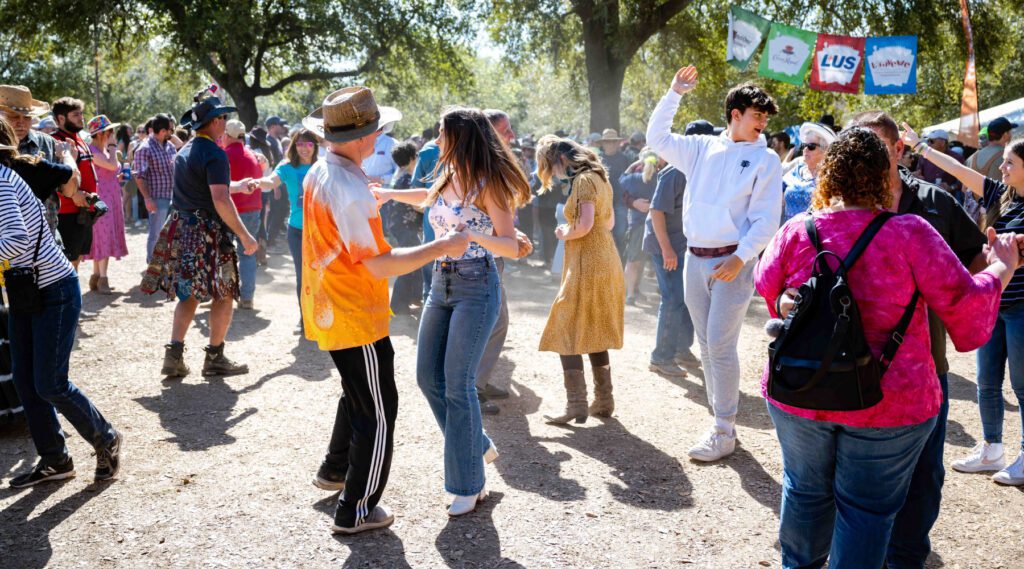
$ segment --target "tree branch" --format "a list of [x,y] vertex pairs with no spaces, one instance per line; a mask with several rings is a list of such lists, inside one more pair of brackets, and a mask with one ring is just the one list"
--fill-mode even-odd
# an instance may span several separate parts
[[285,77],[268,87],[259,87],[254,85],[255,96],[266,96],[277,92],[293,83],[301,81],[326,80],[347,77],[354,77],[369,71],[388,51],[387,46],[378,46],[375,50],[369,53],[365,61],[358,68],[342,71],[329,71],[297,72]]
[[638,19],[623,26],[621,34],[622,57],[628,62],[632,57],[647,40],[666,26],[668,22],[691,4],[693,0],[669,0],[652,9],[640,10]]

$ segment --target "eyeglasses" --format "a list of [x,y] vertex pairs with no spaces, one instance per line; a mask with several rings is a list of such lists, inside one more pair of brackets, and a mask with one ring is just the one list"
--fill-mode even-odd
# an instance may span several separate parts
[[806,150],[810,150],[814,151],[819,149],[820,145],[817,143],[807,143],[802,145],[802,147]]

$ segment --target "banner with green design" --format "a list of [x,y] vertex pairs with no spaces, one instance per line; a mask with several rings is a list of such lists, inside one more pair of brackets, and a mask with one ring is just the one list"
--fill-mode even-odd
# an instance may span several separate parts
[[765,47],[762,53],[758,71],[761,76],[796,85],[803,85],[805,77],[813,59],[817,37],[816,33],[772,22]]

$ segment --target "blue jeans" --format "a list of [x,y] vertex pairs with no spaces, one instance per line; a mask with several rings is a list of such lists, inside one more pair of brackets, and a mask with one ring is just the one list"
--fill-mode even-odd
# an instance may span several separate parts
[[[1024,420],[1024,301],[1000,310],[991,338],[977,352],[977,368],[978,402],[982,425],[984,440],[990,443],[1002,443],[1004,411],[1002,388],[1005,375],[1004,370],[1008,362],[1011,386],[1016,396],[1019,409]],[[1024,439],[1021,444],[1024,452]]]
[[945,474],[943,455],[949,406],[948,389],[948,374],[939,374],[938,379],[942,389],[943,399],[935,425],[924,446],[914,468],[906,500],[896,517],[889,542],[887,557],[888,569],[924,568],[926,560],[931,550],[930,540],[928,535],[939,514],[942,490]]
[[492,257],[434,263],[430,294],[424,307],[418,334],[417,381],[445,437],[444,460],[445,490],[460,497],[480,493],[484,485],[483,453],[492,445],[484,431],[476,387],[477,373],[486,344],[497,319],[501,297],[499,276]]
[[614,225],[612,230],[613,236],[620,258],[624,259],[626,246],[626,234],[628,226],[628,208],[623,205],[614,205]]
[[154,249],[160,233],[168,215],[171,204],[171,199],[154,199],[157,209],[155,213],[149,214],[148,219],[147,258],[147,264],[151,262]]
[[9,330],[13,378],[15,386],[24,408],[31,436],[42,463],[48,465],[63,464],[69,456],[57,414],[57,410],[71,423],[85,441],[98,448],[111,442],[115,435],[113,428],[92,403],[68,378],[70,356],[73,346],[81,308],[81,294],[77,275],[72,275],[41,289],[43,311],[32,316],[11,312],[9,316]]
[[288,225],[287,230],[287,241],[290,253],[292,257],[296,276],[296,293],[301,307],[302,262],[302,229]]
[[[256,253],[249,255],[244,254],[244,249],[240,238],[235,236],[239,268],[240,290],[240,296],[242,300],[254,300],[256,274],[257,268]],[[261,219],[261,211],[254,211],[238,214],[246,230],[254,237],[259,229]]]
[[677,354],[689,349],[693,345],[694,334],[693,325],[684,299],[683,268],[684,255],[679,255],[679,265],[676,270],[669,271],[664,268],[664,258],[658,254],[651,254],[661,296],[659,307],[655,347],[651,355],[651,363],[670,363]]
[[855,428],[831,422],[809,420],[787,413],[768,403],[768,409],[776,428],[783,458],[783,489],[779,538],[782,552],[782,566],[787,569],[822,567],[828,559],[830,569],[878,568],[882,566],[895,517],[904,503],[914,468],[922,449],[936,422],[934,417],[916,425],[890,428]]

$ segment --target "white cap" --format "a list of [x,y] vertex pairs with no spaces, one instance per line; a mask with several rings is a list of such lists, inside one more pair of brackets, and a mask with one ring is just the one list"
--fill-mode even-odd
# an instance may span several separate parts
[[927,137],[928,140],[940,139],[948,141],[949,139],[949,135],[947,131],[943,129],[936,129],[928,134]]
[[237,119],[230,119],[225,126],[225,133],[229,136],[236,139],[241,138],[247,130],[243,122]]
[[801,142],[806,142],[809,135],[816,135],[823,142],[826,147],[830,145],[837,140],[837,134],[829,127],[820,123],[810,122],[804,122],[799,129],[799,138]]

